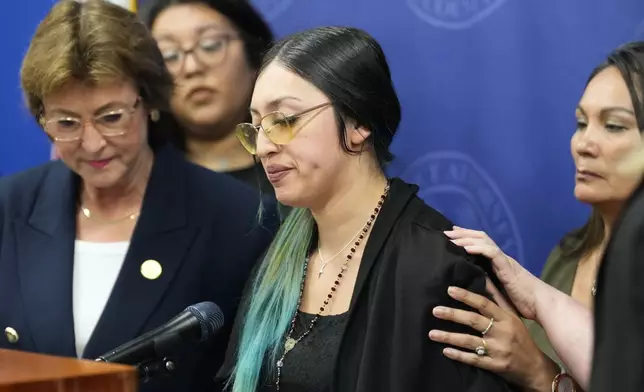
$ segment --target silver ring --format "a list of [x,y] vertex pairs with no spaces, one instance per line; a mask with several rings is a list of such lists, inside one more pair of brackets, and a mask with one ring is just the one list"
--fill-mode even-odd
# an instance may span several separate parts
[[487,355],[487,345],[485,339],[482,338],[482,345],[475,348],[475,353],[479,356],[483,356]]
[[494,323],[494,318],[490,318],[489,324],[488,325],[484,331],[482,332],[482,336],[485,336],[489,331],[492,327]]

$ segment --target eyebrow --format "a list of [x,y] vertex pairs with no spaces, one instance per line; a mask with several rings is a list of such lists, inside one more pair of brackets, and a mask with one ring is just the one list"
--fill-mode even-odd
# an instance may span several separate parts
[[[230,31],[219,24],[215,23],[210,23],[197,27],[196,31],[198,34],[202,34],[206,31],[213,29],[223,34],[231,34]],[[175,35],[168,33],[164,33],[155,37],[156,41],[163,40],[175,40]]]
[[[301,102],[301,99],[298,98],[293,96],[281,96],[270,101],[265,105],[269,110],[274,109],[276,109],[281,103],[285,101],[290,100]],[[259,114],[259,111],[256,109],[251,107],[250,110],[251,113]]]
[[[631,110],[624,107],[614,106],[615,107],[610,107],[602,108],[600,112],[601,116],[612,112],[622,112],[630,115],[635,116],[635,112]],[[582,107],[578,106],[577,106],[576,110],[579,110],[582,114],[586,114]]]

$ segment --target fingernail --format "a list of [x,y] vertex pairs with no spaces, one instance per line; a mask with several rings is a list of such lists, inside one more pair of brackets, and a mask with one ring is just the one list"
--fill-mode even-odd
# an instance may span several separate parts
[[451,348],[446,348],[443,350],[443,354],[448,357],[452,358],[452,357],[456,356],[456,350],[455,350]]
[[463,291],[459,288],[454,286],[450,286],[448,289],[448,294],[453,297],[457,297],[462,295]]
[[429,338],[433,340],[440,340],[444,335],[443,331],[433,330],[429,332]]
[[441,306],[438,306],[433,309],[433,313],[436,317],[437,316],[445,315],[447,312],[446,308]]

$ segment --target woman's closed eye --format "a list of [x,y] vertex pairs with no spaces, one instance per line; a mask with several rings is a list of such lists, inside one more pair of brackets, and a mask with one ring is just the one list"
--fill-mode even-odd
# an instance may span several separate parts
[[208,53],[216,52],[222,49],[224,43],[222,38],[202,38],[199,42],[199,49],[200,49],[205,52],[210,52]]
[[629,128],[627,127],[619,124],[613,123],[606,123],[605,128],[610,132],[620,132],[625,130]]
[[300,118],[296,116],[287,116],[285,117],[280,119],[276,119],[273,124],[274,126],[287,127],[293,126],[297,121]]
[[581,131],[587,128],[587,123],[583,120],[579,120],[579,118],[576,122],[576,129],[577,131]]
[[175,48],[171,49],[166,49],[162,50],[162,55],[165,62],[168,63],[176,62],[180,60],[181,54],[180,50],[179,50]]
[[79,125],[79,121],[71,118],[63,118],[56,120],[56,122],[57,126],[61,129],[74,129],[78,127]]
[[113,125],[118,124],[123,120],[124,116],[125,115],[121,112],[113,112],[100,116],[98,120],[102,123],[108,125]]

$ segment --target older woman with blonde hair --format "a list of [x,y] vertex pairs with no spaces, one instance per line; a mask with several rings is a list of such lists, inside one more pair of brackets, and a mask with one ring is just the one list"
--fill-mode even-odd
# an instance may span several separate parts
[[[168,109],[174,83],[155,40],[134,14],[114,4],[101,0],[83,2],[64,0],[57,3],[39,25],[25,55],[21,71],[21,80],[28,108],[58,150],[61,159],[0,180],[0,297],[13,299],[0,304],[0,325],[6,336],[0,347],[64,356],[94,358],[166,322],[189,305],[206,300],[218,304],[228,322],[234,318],[242,289],[253,264],[272,240],[274,205],[265,202],[262,223],[256,219],[261,202],[253,189],[233,179],[187,162],[182,155],[166,143],[166,137],[177,125]],[[142,391],[212,391],[212,375],[222,361],[230,330],[228,323],[215,339],[186,353],[176,353],[177,370],[173,378],[154,380],[143,386]]]

